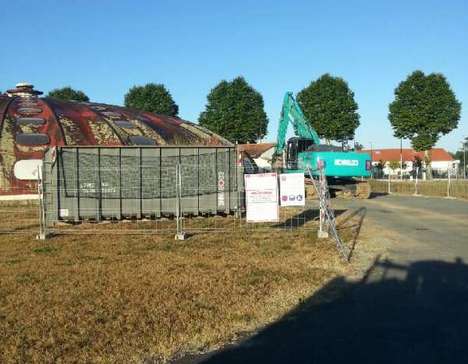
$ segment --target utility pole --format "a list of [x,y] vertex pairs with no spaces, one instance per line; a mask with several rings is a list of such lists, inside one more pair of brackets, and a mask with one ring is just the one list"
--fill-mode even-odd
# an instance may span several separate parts
[[463,178],[466,179],[466,143],[462,142],[463,152]]

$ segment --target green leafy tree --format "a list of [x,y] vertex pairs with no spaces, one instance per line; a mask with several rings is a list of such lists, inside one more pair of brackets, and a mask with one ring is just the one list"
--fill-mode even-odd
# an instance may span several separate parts
[[377,167],[376,165],[377,169],[382,170],[385,168],[387,162],[381,159],[378,162]]
[[268,119],[264,109],[264,104],[262,95],[247,83],[243,77],[238,77],[230,81],[223,80],[215,87],[211,91],[207,97],[207,104],[205,110],[200,115],[199,120],[199,124],[207,128],[233,142],[246,143],[255,142],[265,136],[267,131]]
[[391,160],[389,163],[389,167],[394,173],[395,171],[395,170],[399,169],[400,165],[400,161],[395,160]]
[[343,143],[354,138],[355,131],[359,124],[358,106],[354,99],[354,94],[350,89],[346,81],[338,77],[334,77],[329,74],[324,74],[298,93],[297,98],[306,118],[317,132],[321,138],[325,138],[327,141],[334,140]]
[[416,176],[419,178],[421,174],[423,166],[423,162],[422,161],[419,157],[415,156],[412,164],[413,166],[413,177],[417,177]]
[[464,175],[463,172],[463,171],[467,169],[468,163],[468,147],[467,149],[466,156],[464,150],[459,150],[454,153],[450,153],[454,159],[455,160],[459,160],[460,162],[459,166],[459,170],[462,176]]
[[89,101],[89,97],[83,92],[79,90],[76,90],[70,87],[71,86],[67,86],[62,88],[57,88],[50,91],[47,96],[53,98],[66,101],[74,101],[87,102]]
[[124,99],[124,103],[126,107],[137,109],[142,111],[171,116],[178,116],[178,106],[174,101],[170,93],[163,84],[150,83],[143,86],[135,86],[129,89]]
[[423,163],[421,159],[417,156],[414,157],[413,165],[414,167],[421,168],[423,167]]
[[441,135],[447,134],[457,127],[460,118],[461,106],[445,77],[441,74],[433,73],[426,75],[421,71],[416,71],[408,76],[406,80],[401,82],[395,90],[395,99],[389,106],[389,120],[393,128],[395,137],[409,139],[415,151],[425,151],[425,158],[429,163],[426,167],[430,177],[430,155],[429,151],[437,142]]
[[353,149],[357,151],[360,151],[364,149],[364,148],[363,144],[359,143],[360,142],[356,142],[354,143],[354,147]]
[[383,178],[384,174],[384,170],[387,164],[387,162],[381,159],[380,159],[376,165],[375,166],[376,176],[373,176],[379,178]]

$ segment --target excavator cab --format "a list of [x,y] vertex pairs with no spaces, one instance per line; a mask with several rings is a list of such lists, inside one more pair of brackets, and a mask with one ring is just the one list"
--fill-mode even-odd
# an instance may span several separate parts
[[288,140],[287,144],[286,157],[286,168],[294,170],[298,168],[298,157],[299,153],[303,152],[310,149],[314,145],[314,141],[311,139],[305,138],[293,137]]

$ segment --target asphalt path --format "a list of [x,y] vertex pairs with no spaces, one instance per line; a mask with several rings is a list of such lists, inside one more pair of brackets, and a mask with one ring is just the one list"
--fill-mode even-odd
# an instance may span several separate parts
[[[337,210],[350,208],[364,212],[363,231],[386,250],[385,256],[377,256],[362,279],[354,281],[346,277],[340,277],[330,282],[320,291],[277,321],[253,334],[241,342],[227,346],[215,352],[181,358],[176,363],[397,363],[468,363],[468,280],[468,253],[468,202],[448,199],[390,195],[366,200],[333,200],[333,205]],[[320,299],[338,288],[342,295],[330,300]]]
[[456,258],[460,258],[468,262],[468,201],[452,199],[424,197],[420,196],[386,195],[367,200],[349,200],[337,199],[333,200],[333,208],[366,208],[365,224],[394,233],[394,239],[388,247],[391,258],[401,263],[409,263],[425,259],[434,259],[452,261]]

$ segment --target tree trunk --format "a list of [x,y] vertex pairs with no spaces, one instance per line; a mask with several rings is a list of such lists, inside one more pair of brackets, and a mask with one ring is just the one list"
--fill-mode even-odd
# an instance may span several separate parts
[[426,150],[424,156],[425,154],[424,163],[425,161],[426,177],[427,180],[431,180],[432,178],[432,174],[431,159],[431,155],[430,150]]

